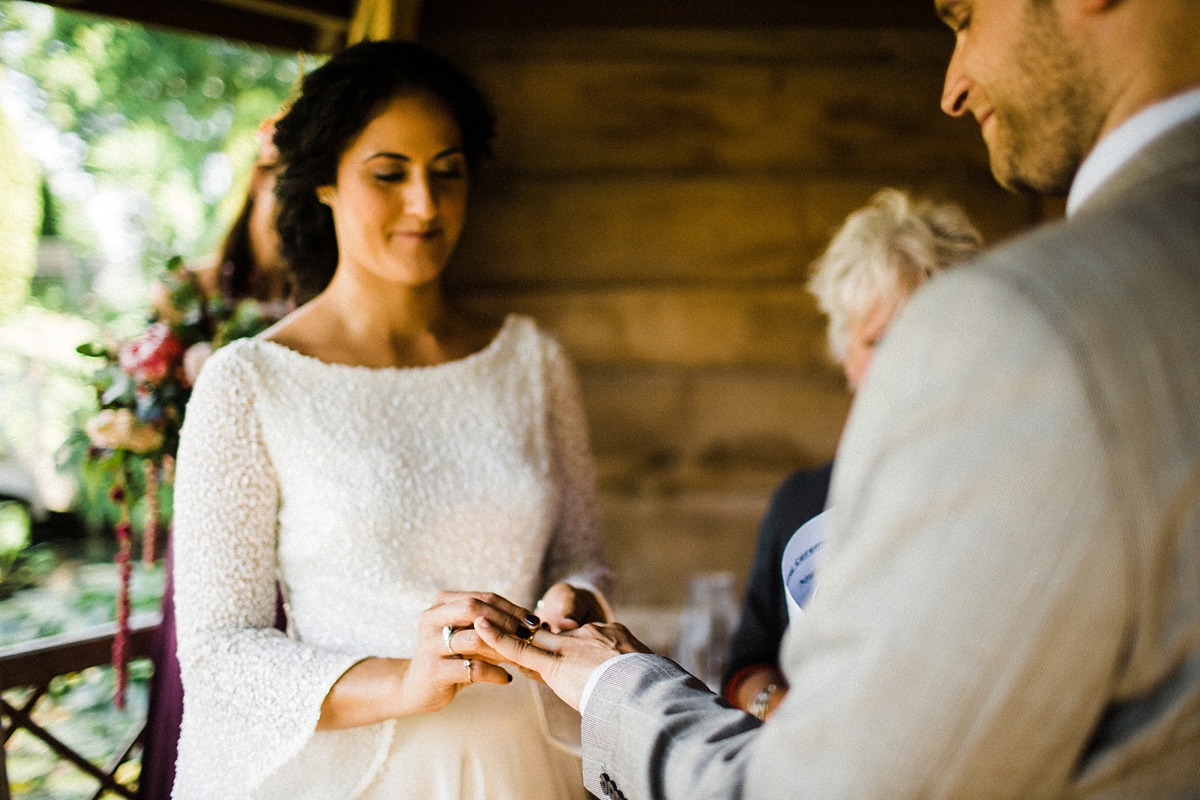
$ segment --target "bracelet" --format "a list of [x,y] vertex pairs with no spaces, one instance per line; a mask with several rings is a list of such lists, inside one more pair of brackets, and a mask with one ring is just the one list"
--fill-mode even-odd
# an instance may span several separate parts
[[764,720],[770,700],[773,695],[778,689],[778,685],[774,683],[770,683],[762,689],[757,692],[747,705],[747,712],[759,720]]
[[725,697],[731,705],[737,706],[737,689],[747,677],[770,665],[760,664],[753,664],[743,667],[738,670],[726,681],[723,692]]

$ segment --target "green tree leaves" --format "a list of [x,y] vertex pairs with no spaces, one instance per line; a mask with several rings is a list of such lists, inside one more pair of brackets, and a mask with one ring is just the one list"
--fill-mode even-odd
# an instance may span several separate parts
[[[256,151],[253,133],[264,118],[275,113],[292,89],[298,70],[296,55],[216,39],[149,29],[132,23],[9,0],[0,0],[0,62],[30,78],[37,89],[30,110],[62,133],[65,146],[75,143],[82,155],[78,167],[92,177],[96,191],[112,185],[130,188],[147,198],[149,211],[144,220],[146,266],[160,264],[164,256],[178,252],[193,257],[215,246],[241,198],[222,199],[238,188],[232,178],[245,173]],[[63,214],[63,230],[81,250],[97,255],[83,198],[62,196],[52,175],[50,184]]]
[[20,146],[16,132],[0,109],[0,187],[4,187],[0,194],[0,320],[23,305],[28,295],[29,283],[36,268],[37,239],[42,213],[41,174],[35,161]]

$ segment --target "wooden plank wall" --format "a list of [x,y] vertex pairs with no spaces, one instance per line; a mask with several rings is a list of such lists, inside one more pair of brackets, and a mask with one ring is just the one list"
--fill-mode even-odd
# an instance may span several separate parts
[[609,553],[621,581],[623,604],[646,606],[681,605],[690,572],[728,568],[743,576],[770,491],[787,472],[831,458],[851,399],[840,373],[824,357],[823,321],[803,285],[809,266],[843,218],[885,184],[963,203],[990,242],[1021,230],[1047,213],[1041,203],[1002,192],[991,179],[975,122],[947,119],[937,107],[952,39],[937,30],[741,30],[589,29],[527,32],[475,30],[433,33],[424,40],[466,68],[490,95],[500,116],[496,156],[476,182],[469,228],[447,278],[456,293],[480,309],[529,313],[558,335],[578,364],[600,473]]

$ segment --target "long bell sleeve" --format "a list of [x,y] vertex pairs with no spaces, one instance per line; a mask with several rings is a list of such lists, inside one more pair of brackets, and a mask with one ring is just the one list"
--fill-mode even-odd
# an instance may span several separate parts
[[248,797],[276,769],[300,751],[313,736],[323,700],[336,680],[365,654],[336,652],[303,644],[274,629],[277,578],[276,541],[279,487],[256,412],[256,374],[237,342],[210,358],[195,386],[181,436],[175,492],[175,555],[176,619],[185,701],[174,798]]
[[543,565],[544,588],[561,581],[594,591],[611,618],[608,603],[614,599],[615,582],[604,556],[601,534],[601,518],[594,464],[589,444],[588,430],[577,376],[561,347],[553,338],[546,336],[545,359],[548,427],[554,476],[559,489],[558,513]]

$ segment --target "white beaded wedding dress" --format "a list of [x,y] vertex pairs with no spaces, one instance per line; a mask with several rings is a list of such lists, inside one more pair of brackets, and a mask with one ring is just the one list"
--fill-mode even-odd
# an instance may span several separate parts
[[[559,346],[528,319],[513,315],[485,349],[463,359],[431,367],[376,369],[325,363],[266,340],[238,340],[216,353],[204,367],[190,401],[179,450],[175,497],[176,613],[185,702],[174,795],[179,800],[219,798],[490,800],[563,800],[583,796],[578,760],[554,746],[538,716],[531,683],[517,671],[510,686],[468,685],[442,710],[344,731],[315,731],[323,698],[342,673],[365,656],[409,657],[416,651],[417,617],[441,590],[489,590],[529,607],[546,587],[561,579],[605,593],[611,588],[601,551],[593,471],[576,380]],[[277,579],[284,588],[290,623],[288,635],[273,629]]]

